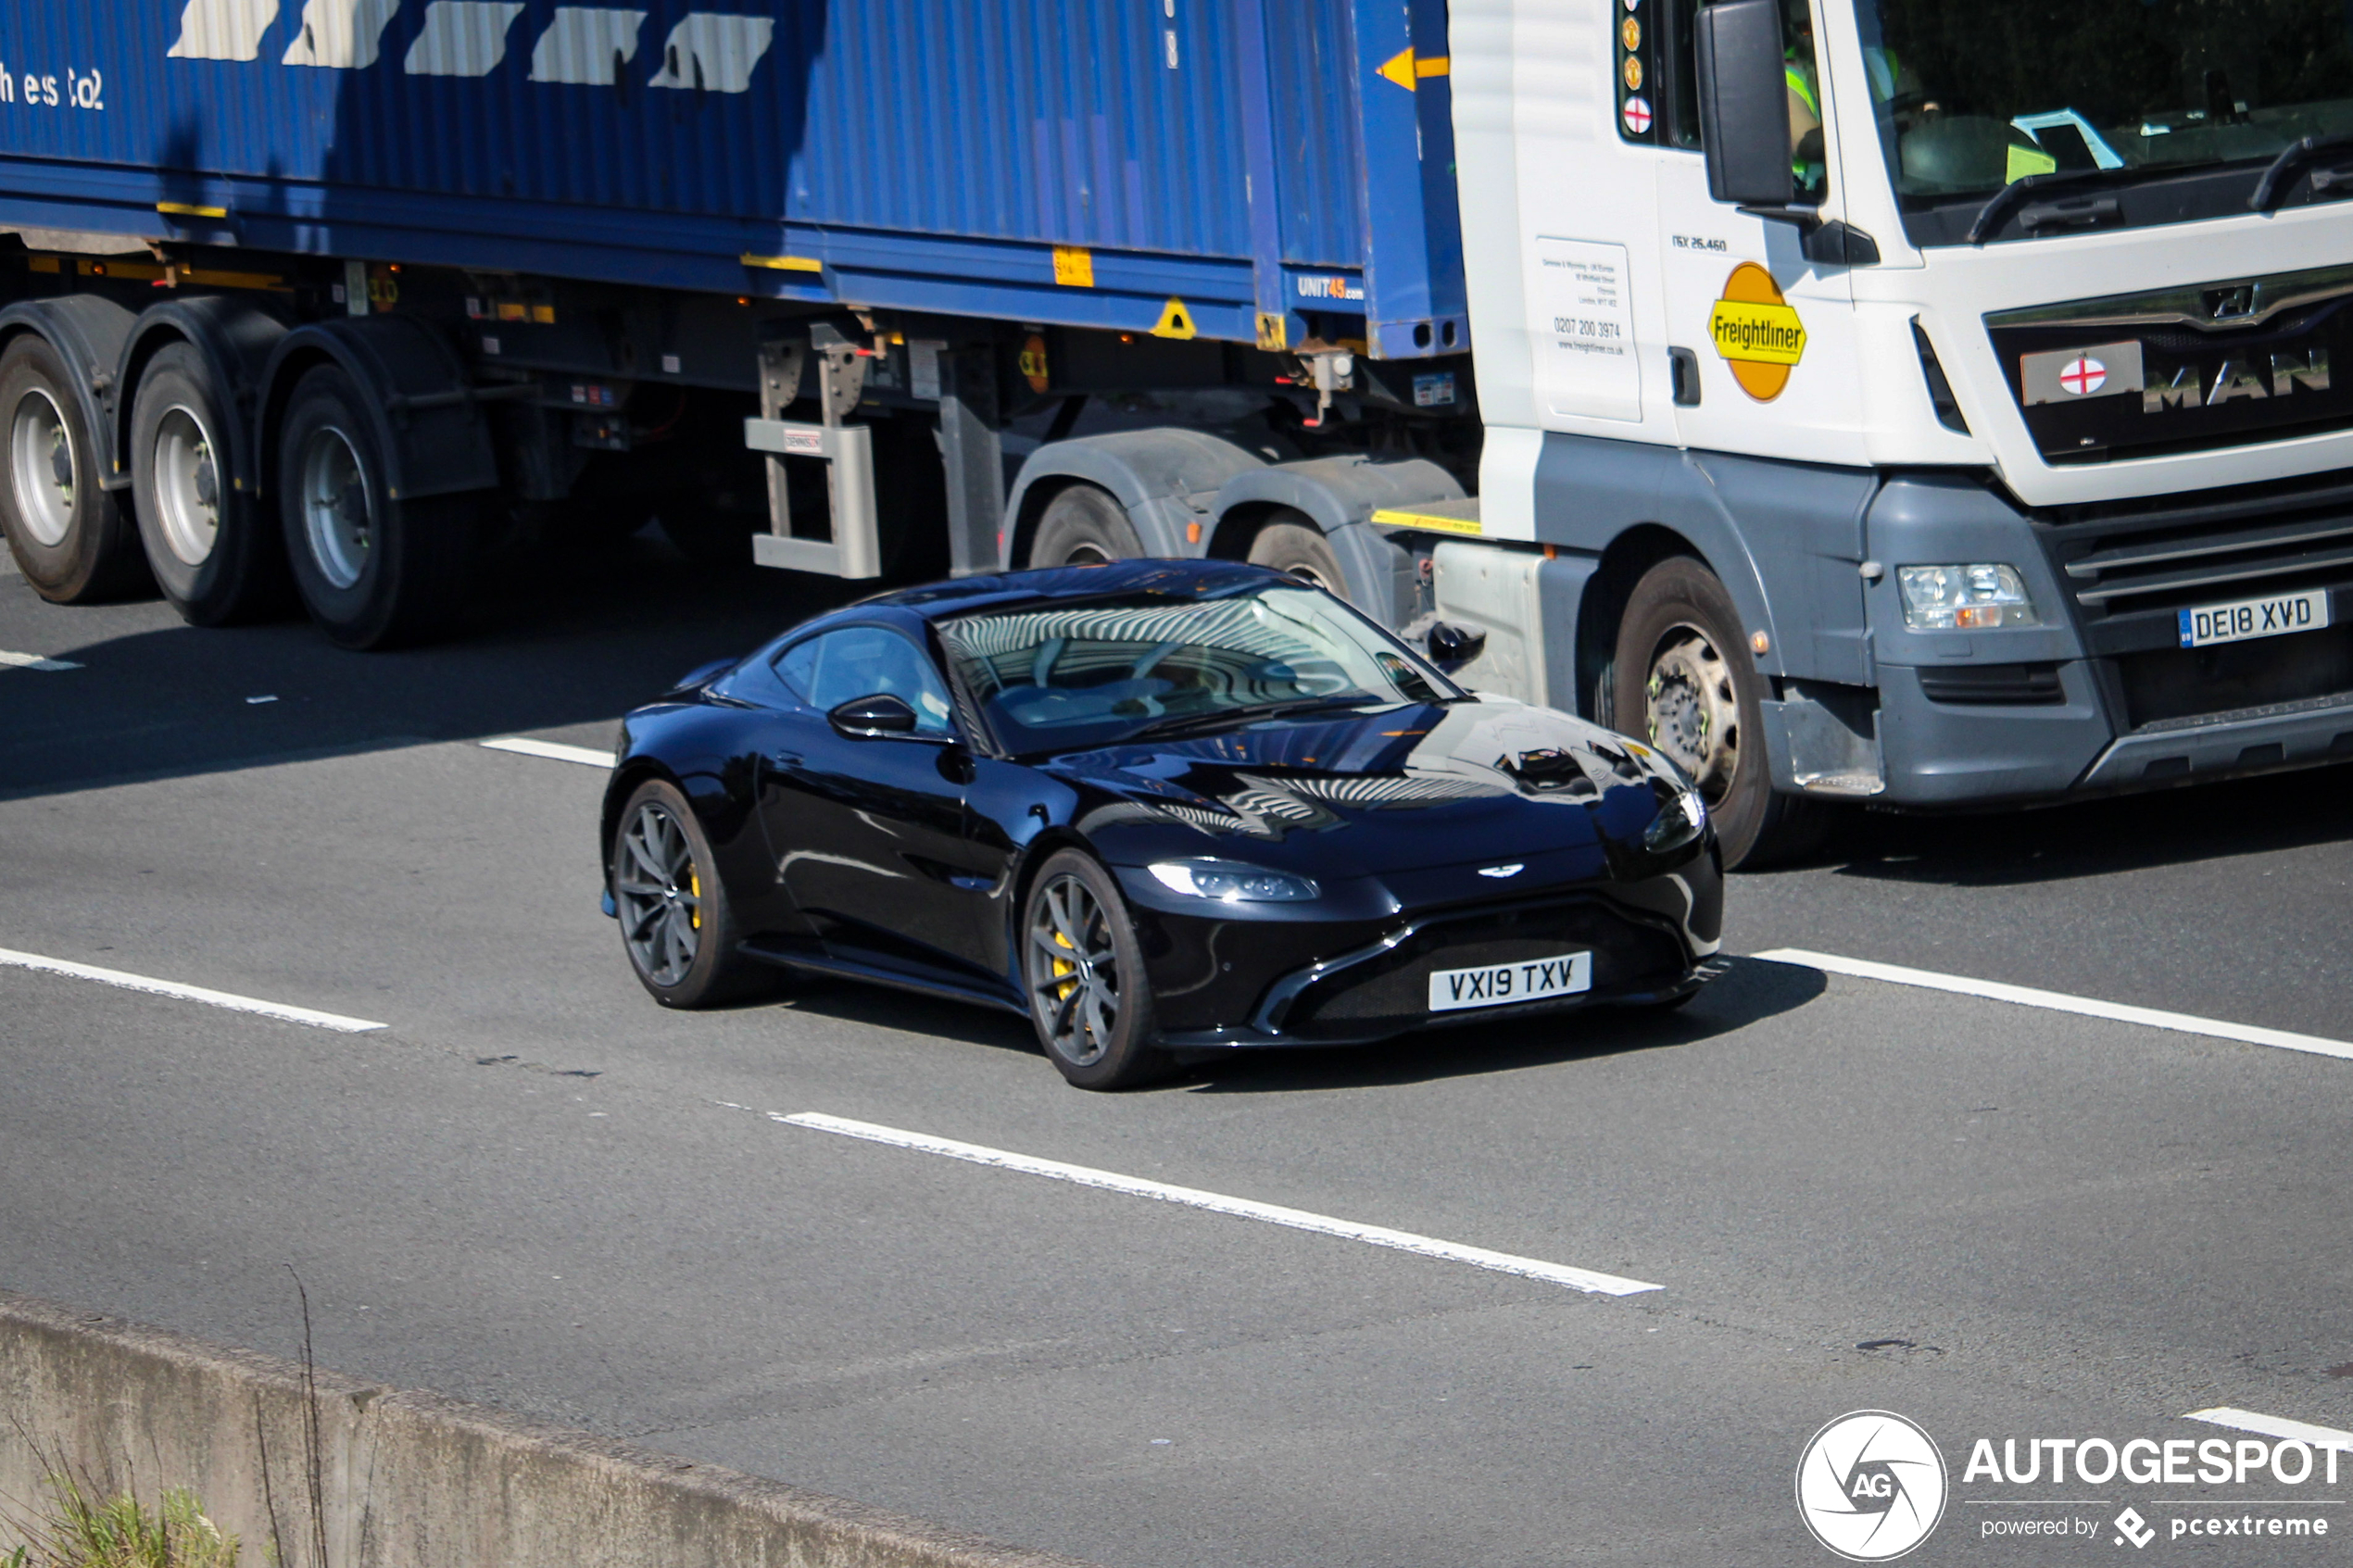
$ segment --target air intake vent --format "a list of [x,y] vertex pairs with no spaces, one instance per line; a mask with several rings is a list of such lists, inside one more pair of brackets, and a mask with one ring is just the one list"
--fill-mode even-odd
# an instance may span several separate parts
[[2028,663],[2002,665],[1922,668],[1919,672],[1922,692],[1931,700],[1941,704],[1987,706],[2044,706],[2062,703],[2066,697],[2056,663]]

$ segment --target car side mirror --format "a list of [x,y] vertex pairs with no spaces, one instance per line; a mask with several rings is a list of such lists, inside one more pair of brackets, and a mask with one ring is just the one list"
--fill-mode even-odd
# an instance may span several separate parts
[[837,706],[826,715],[835,731],[851,738],[873,738],[910,735],[917,729],[918,719],[912,708],[900,696],[886,692],[854,698]]
[[1791,204],[1796,192],[1790,137],[1787,78],[1779,0],[1725,0],[1697,10],[1695,41],[1703,145],[1711,198],[1740,207],[1782,207]]
[[1487,634],[1482,628],[1434,621],[1426,633],[1425,645],[1431,661],[1449,673],[1476,658],[1483,648]]

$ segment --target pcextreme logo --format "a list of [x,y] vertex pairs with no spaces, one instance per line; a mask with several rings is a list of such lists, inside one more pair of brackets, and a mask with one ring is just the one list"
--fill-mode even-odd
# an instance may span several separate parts
[[1787,304],[1768,270],[1755,262],[1743,262],[1733,270],[1709,316],[1710,339],[1744,392],[1761,402],[1778,397],[1787,385],[1792,369],[1801,360],[1807,335],[1797,311]]
[[1835,1555],[1857,1562],[1879,1562],[1899,1558],[1924,1541],[1941,1520],[1947,1498],[1947,1475],[1940,1450],[1923,1429],[1902,1415],[1878,1411],[1859,1411],[1839,1417],[1818,1431],[1804,1450],[1796,1472],[1796,1498],[1801,1515],[1813,1537]]

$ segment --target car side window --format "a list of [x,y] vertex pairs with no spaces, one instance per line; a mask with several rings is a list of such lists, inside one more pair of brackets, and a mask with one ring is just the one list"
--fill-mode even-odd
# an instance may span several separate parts
[[830,632],[794,645],[774,661],[776,675],[797,698],[824,712],[858,697],[885,694],[898,696],[915,710],[918,733],[943,734],[950,733],[951,708],[945,683],[929,658],[906,636],[885,627],[853,626]]

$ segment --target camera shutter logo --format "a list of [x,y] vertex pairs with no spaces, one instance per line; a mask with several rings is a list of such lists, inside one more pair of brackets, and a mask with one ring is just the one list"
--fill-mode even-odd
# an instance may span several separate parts
[[1813,1436],[1801,1457],[1795,1480],[1799,1511],[1811,1534],[1829,1550],[1852,1562],[1875,1562],[1897,1559],[1925,1540],[1940,1520],[1947,1499],[1947,1474],[1939,1449],[1924,1430],[1906,1418],[1887,1411],[1860,1411],[1834,1419]]

